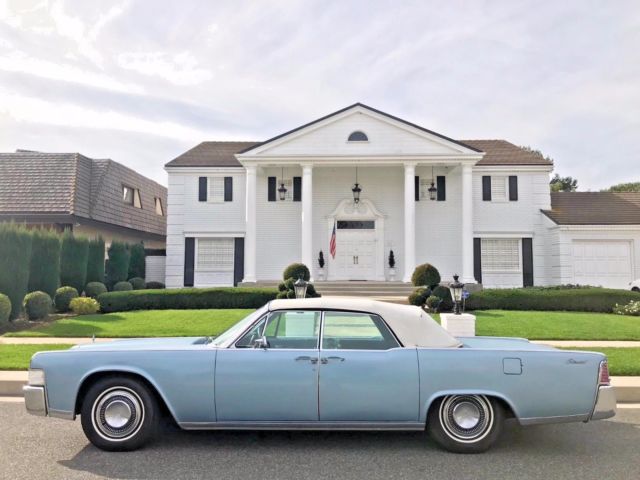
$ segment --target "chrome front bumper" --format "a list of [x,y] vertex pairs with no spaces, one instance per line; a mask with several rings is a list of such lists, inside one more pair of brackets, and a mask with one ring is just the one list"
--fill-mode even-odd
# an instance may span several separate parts
[[30,414],[40,416],[47,416],[47,407],[46,402],[45,387],[41,386],[30,386],[28,385],[23,387],[26,409]]
[[616,414],[616,398],[613,386],[600,386],[598,389],[598,393],[594,410],[591,416],[591,420],[597,420],[611,418]]

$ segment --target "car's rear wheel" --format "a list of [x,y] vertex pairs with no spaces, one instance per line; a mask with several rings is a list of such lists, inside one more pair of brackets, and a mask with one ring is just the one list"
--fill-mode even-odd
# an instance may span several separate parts
[[479,453],[487,450],[494,444],[501,432],[505,416],[504,411],[499,402],[483,395],[450,395],[436,400],[429,413],[427,424],[428,431],[437,444],[447,450],[457,453]]
[[141,382],[127,377],[108,377],[99,380],[88,389],[81,407],[81,422],[85,434],[92,444],[101,449],[111,451],[129,451],[142,447],[153,435],[157,427],[158,409],[153,393]]
[[635,292],[640,292],[640,288],[635,286],[630,289]]

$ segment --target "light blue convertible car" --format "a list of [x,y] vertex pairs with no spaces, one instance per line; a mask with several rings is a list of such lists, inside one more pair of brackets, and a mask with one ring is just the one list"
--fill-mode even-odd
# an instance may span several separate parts
[[84,432],[93,444],[105,450],[132,450],[152,439],[161,414],[169,415],[182,429],[301,429],[360,430],[427,430],[438,444],[451,451],[467,453],[485,451],[497,440],[505,419],[514,416],[521,425],[561,422],[585,422],[614,416],[616,403],[608,374],[606,357],[598,353],[562,351],[514,338],[453,338],[420,308],[345,297],[326,297],[300,300],[276,300],[265,305],[216,338],[176,338],[129,340],[77,346],[68,351],[41,352],[32,357],[28,385],[24,387],[26,407],[31,414],[70,419],[80,415]]

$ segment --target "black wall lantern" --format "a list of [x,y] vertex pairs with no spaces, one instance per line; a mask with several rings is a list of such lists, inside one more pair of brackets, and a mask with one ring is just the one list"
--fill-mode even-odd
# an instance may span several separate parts
[[356,165],[356,180],[354,185],[352,189],[351,189],[353,194],[354,204],[358,204],[360,200],[360,194],[362,190],[359,185],[358,180],[358,168]]
[[432,165],[432,177],[430,187],[428,188],[429,198],[431,201],[435,201],[437,197],[437,188],[435,187],[434,176],[434,170]]
[[285,187],[284,180],[284,170],[282,167],[281,182],[280,186],[278,189],[279,194],[279,198],[282,202],[286,199],[287,188]]

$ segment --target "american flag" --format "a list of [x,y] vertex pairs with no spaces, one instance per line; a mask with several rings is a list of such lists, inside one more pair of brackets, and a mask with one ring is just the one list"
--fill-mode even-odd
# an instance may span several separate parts
[[336,223],[334,219],[334,224],[332,233],[330,241],[330,251],[331,257],[335,259],[336,251]]

